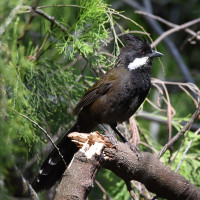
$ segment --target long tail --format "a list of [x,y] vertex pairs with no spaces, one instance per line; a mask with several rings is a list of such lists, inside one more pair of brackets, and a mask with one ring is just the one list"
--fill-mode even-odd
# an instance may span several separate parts
[[[32,186],[36,192],[38,192],[42,190],[51,188],[51,186],[53,186],[55,182],[61,178],[66,168],[67,168],[71,161],[74,155],[78,150],[74,143],[72,143],[70,139],[66,136],[72,132],[79,131],[78,125],[77,121],[65,135],[57,145],[58,148],[61,154],[59,154],[59,153],[55,147],[43,163],[39,171],[39,173],[34,180],[32,184]],[[65,164],[62,158],[61,156],[62,154],[65,161]]]

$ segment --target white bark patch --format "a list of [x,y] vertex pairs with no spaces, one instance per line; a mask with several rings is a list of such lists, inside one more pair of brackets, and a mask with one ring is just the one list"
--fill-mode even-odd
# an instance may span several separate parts
[[98,132],[97,131],[89,134],[83,133],[74,132],[69,134],[68,136],[71,140],[71,141],[75,143],[78,148],[80,148],[80,151],[85,154],[85,155],[89,160],[90,158],[91,160],[92,156],[98,155],[102,155],[101,154],[105,145],[107,147],[113,148],[113,144],[109,141],[108,140],[105,136],[103,136]]
[[87,158],[87,159],[91,159],[94,155],[100,155],[103,148],[105,144],[103,143],[95,142],[95,143],[91,145],[88,149],[83,146],[80,150],[80,151],[84,153]]
[[146,64],[149,58],[150,57],[143,57],[139,58],[135,58],[133,62],[128,65],[128,69],[130,70],[134,70]]

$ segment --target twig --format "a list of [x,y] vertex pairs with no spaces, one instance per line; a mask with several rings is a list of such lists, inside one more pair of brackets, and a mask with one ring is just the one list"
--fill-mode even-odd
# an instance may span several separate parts
[[179,85],[180,88],[191,98],[196,106],[197,108],[198,106],[198,104],[196,100],[188,91],[188,90],[183,87],[184,86]]
[[140,142],[140,137],[137,124],[135,119],[134,116],[131,116],[129,119],[129,129],[131,136],[130,140],[131,144],[135,145],[133,146],[138,146]]
[[156,105],[150,100],[148,98],[144,99],[153,107],[158,110],[164,112],[168,111],[165,109],[160,108]]
[[[200,101],[200,91],[199,89],[195,84],[191,83],[186,83],[176,82],[164,81],[154,78],[152,78],[151,81],[153,86],[155,86],[159,91],[160,92],[163,90],[156,84],[158,83],[162,85],[164,84],[167,85],[176,85],[182,89],[184,91],[185,91],[187,95],[194,101],[196,108],[197,108]],[[187,93],[182,87],[186,87],[188,88],[195,94],[196,98],[196,99],[192,97],[192,96]]]
[[187,22],[181,25],[177,25],[177,26],[171,29],[170,29],[167,31],[163,33],[151,44],[152,48],[158,45],[158,43],[160,43],[164,38],[173,33],[187,28],[188,27],[198,23],[200,23],[200,18],[197,18],[197,19]]
[[38,59],[39,57],[39,53],[41,56],[41,52],[49,38],[50,34],[50,31],[52,27],[53,23],[52,22],[48,32],[47,33],[44,39],[42,44],[39,49],[35,52],[33,56],[29,56],[29,61],[34,61]]
[[187,131],[189,131],[193,123],[198,116],[199,116],[200,112],[200,105],[199,105],[197,110],[196,111],[192,116],[190,119],[190,121],[188,121],[182,129],[164,146],[157,156],[158,160],[166,151],[166,150],[170,148],[170,146],[171,146]]
[[140,141],[140,143],[138,143],[150,149],[154,155],[156,152],[157,152],[155,148],[152,148],[154,147],[144,142]]
[[55,73],[55,74],[60,71],[62,71],[60,70],[64,71],[70,67],[74,65],[80,60],[83,58],[81,55],[78,55],[76,58],[69,63],[63,67],[54,71],[53,73]]
[[131,182],[129,181],[125,181],[125,183],[130,194],[133,200],[139,200],[137,196],[135,194],[134,190],[131,185]]
[[112,199],[109,194],[108,194],[104,188],[99,182],[100,181],[95,180],[95,182],[99,188],[106,196],[106,198],[107,196],[109,200],[113,200]]
[[72,7],[81,8],[85,8],[85,7],[77,5],[48,5],[44,6],[40,6],[36,8],[41,9],[53,7]]
[[[158,21],[159,21],[169,26],[170,27],[174,27],[172,28],[179,26],[166,20],[158,16],[154,15],[153,14],[142,11],[135,11],[135,13],[147,16],[157,20]],[[186,28],[185,31],[193,36],[198,40],[200,40],[200,35],[192,30],[188,28]]]
[[139,194],[139,198],[141,195],[141,197],[145,197],[145,199],[150,199],[151,197],[151,196],[150,192],[146,189],[145,185],[144,185],[141,183],[137,181],[131,180],[131,184],[136,188]]
[[49,15],[40,9],[36,8],[35,9],[31,9],[32,11],[40,15],[49,21],[54,24],[59,28],[66,34],[68,34],[67,30],[68,31],[62,24],[61,24],[53,17]]
[[[172,119],[174,115],[172,113],[174,109],[172,107],[170,101],[169,94],[165,85],[166,84],[162,84],[163,87],[167,98],[167,119],[168,135],[168,141],[172,140],[171,139],[172,133]],[[171,148],[170,150],[172,150]]]
[[189,143],[187,147],[183,153],[183,154],[182,158],[177,167],[175,171],[176,173],[178,171],[182,163],[185,158],[185,156],[191,146],[191,145],[194,140],[196,136],[197,138],[198,133],[199,135],[200,129],[200,128],[195,132],[194,137]]
[[101,51],[99,52],[98,53],[98,54],[102,54],[113,58],[116,59],[117,57],[110,53]]
[[[22,40],[23,39],[30,28],[30,24],[34,18],[35,17],[35,13],[31,12],[29,16],[29,18],[25,25],[24,29],[22,33],[18,38],[18,42]],[[36,8],[39,2],[39,0],[35,0],[32,5],[32,8]]]
[[157,20],[158,21],[159,21],[169,26],[170,27],[176,27],[177,25],[170,22],[160,17],[147,12],[142,11],[138,10],[136,10],[135,13],[147,16]]
[[[152,121],[163,124],[167,124],[167,119],[164,117],[160,115],[154,115],[146,111],[141,111],[143,112],[138,111],[140,112],[136,112],[138,113],[134,115],[137,117],[141,117],[140,118]],[[191,130],[194,131],[195,131],[200,128],[200,125],[198,124],[194,124],[196,123],[192,124]],[[172,124],[177,123],[180,121],[178,120],[173,119]],[[183,127],[186,123],[185,121],[181,121],[180,123]]]
[[179,147],[176,151],[175,155],[169,164],[170,167],[174,162],[178,155],[181,150],[181,149],[183,146],[188,135],[188,131],[184,136],[184,138],[183,138]]
[[144,28],[133,20],[119,13],[112,9],[111,9],[107,11],[111,13],[111,14],[120,16],[120,17],[125,19],[131,22],[135,25],[139,27],[145,34],[146,32],[147,37],[148,35],[151,40],[152,42],[152,40],[149,35]]
[[43,128],[37,123],[31,119],[27,116],[23,114],[19,113],[19,115],[27,119],[33,123],[35,125],[41,130],[42,130],[43,134],[44,132],[45,134],[51,142],[55,149],[58,151],[59,155],[62,159],[65,165],[66,165],[66,163],[61,153],[60,152],[59,148],[57,147],[50,136],[44,128]]

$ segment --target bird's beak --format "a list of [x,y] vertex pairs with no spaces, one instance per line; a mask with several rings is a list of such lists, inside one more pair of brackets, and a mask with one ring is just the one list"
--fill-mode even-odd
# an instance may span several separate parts
[[160,57],[164,56],[163,55],[163,54],[157,51],[153,50],[152,49],[152,53],[150,55],[151,58]]

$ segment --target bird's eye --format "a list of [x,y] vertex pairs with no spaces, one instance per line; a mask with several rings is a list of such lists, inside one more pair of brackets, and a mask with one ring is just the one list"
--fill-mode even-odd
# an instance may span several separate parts
[[144,54],[144,51],[141,49],[139,49],[138,52],[140,54]]

